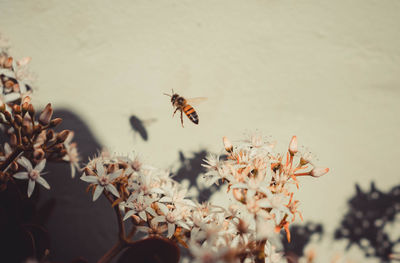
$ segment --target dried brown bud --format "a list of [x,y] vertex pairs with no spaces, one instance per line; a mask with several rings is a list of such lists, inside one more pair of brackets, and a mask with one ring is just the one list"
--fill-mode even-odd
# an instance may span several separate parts
[[29,103],[30,102],[24,102],[22,105],[22,116],[24,116],[27,111],[28,113]]
[[54,138],[54,131],[52,130],[47,130],[46,137],[46,138],[48,141]]
[[19,105],[15,104],[14,104],[12,108],[13,108],[13,113],[16,114],[21,114],[22,110],[21,112],[21,107]]
[[33,128],[33,133],[35,134],[40,133],[42,129],[40,125],[35,125]]
[[50,126],[52,128],[58,125],[62,122],[62,119],[60,118],[56,118],[52,120],[51,119]]
[[27,96],[23,98],[22,103],[22,104],[27,103],[29,104],[31,100],[30,96]]
[[17,138],[15,134],[11,134],[10,137],[10,143],[12,146],[16,146],[17,144]]
[[10,113],[11,112],[5,111],[3,113],[7,121],[10,122],[12,121],[12,117]]
[[12,57],[8,57],[5,61],[4,63],[4,67],[7,68],[11,68],[12,67],[13,59]]
[[21,126],[23,121],[22,117],[20,116],[22,115],[15,115],[14,118],[15,123],[19,126]]
[[22,137],[22,142],[24,145],[28,145],[29,143],[29,141],[27,137]]
[[60,143],[64,142],[67,138],[70,132],[69,130],[65,130],[61,131],[61,132],[57,134],[57,142],[61,142]]
[[0,67],[4,67],[4,64],[7,58],[6,56],[2,55],[0,55]]
[[50,123],[51,118],[53,114],[53,110],[51,106],[51,103],[48,103],[45,108],[42,112],[39,117],[39,123],[43,125],[46,125]]
[[56,152],[61,152],[61,149],[62,151],[64,147],[62,143],[58,143],[60,144],[56,144],[56,145],[52,147],[54,148]]
[[36,161],[39,161],[43,159],[45,155],[45,153],[42,148],[37,148],[36,150],[35,148],[33,155]]
[[85,167],[84,170],[84,174],[87,175],[95,175],[95,174],[92,170],[87,167]]
[[223,138],[223,142],[225,150],[229,153],[231,153],[233,150],[233,146],[232,144],[227,137],[224,136]]
[[24,122],[23,121],[22,128],[22,134],[25,135],[30,136],[31,134],[31,130],[30,125]]
[[34,108],[32,104],[29,104],[28,109],[29,115],[32,117],[30,118],[34,118],[35,112]]
[[111,163],[108,167],[107,171],[108,173],[112,173],[118,170],[118,164],[114,163],[112,165]]
[[298,148],[297,137],[295,136],[293,136],[290,142],[289,147],[289,152],[292,156],[294,155],[298,152]]

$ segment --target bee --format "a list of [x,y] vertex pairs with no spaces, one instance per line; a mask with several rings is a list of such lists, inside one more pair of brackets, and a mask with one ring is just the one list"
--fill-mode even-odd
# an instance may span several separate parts
[[172,95],[164,93],[164,95],[171,97],[171,102],[173,106],[175,109],[172,117],[174,117],[175,113],[179,110],[181,114],[180,115],[182,127],[184,127],[183,122],[183,112],[196,126],[199,122],[199,118],[197,113],[195,110],[189,103],[197,103],[205,100],[207,99],[203,97],[187,99],[179,95],[172,90]]

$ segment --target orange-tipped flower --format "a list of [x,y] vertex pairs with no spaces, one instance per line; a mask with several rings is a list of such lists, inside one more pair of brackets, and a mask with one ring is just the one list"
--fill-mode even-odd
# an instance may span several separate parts
[[295,155],[298,151],[298,149],[297,136],[293,136],[290,142],[289,147],[289,151],[292,156]]
[[324,175],[329,172],[329,168],[314,168],[310,173],[311,176],[316,177],[320,177]]

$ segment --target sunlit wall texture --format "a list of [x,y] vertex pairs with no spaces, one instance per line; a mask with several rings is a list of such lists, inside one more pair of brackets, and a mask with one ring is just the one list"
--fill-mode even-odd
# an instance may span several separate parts
[[[51,102],[57,115],[65,118],[64,128],[74,129],[83,162],[103,148],[122,154],[137,152],[146,163],[177,173],[181,168],[181,178],[193,182],[201,169],[200,163],[206,152],[220,153],[223,148],[221,136],[227,136],[233,141],[243,139],[247,134],[258,132],[277,142],[277,150],[285,150],[292,136],[297,135],[299,143],[317,156],[317,164],[331,168],[326,176],[316,179],[302,178],[297,194],[304,221],[297,220],[296,225],[304,228],[297,235],[316,232],[307,242],[299,244],[296,251],[314,250],[320,262],[330,262],[340,255],[342,262],[380,262],[385,259],[388,245],[392,247],[391,252],[399,252],[400,227],[390,220],[380,229],[373,224],[387,212],[399,211],[399,195],[394,193],[400,183],[397,165],[400,151],[400,2],[394,0],[382,1],[368,0],[340,1],[278,1],[268,0],[246,1],[45,1],[21,1],[1,0],[0,5],[0,33],[11,41],[11,53],[16,57],[32,56],[30,68],[37,76],[32,97],[34,105],[42,107]],[[115,242],[117,227],[114,215],[104,199],[94,203],[85,191],[86,185],[78,177],[71,180],[67,166],[49,166],[51,191],[42,191],[42,200],[54,200],[54,208],[46,224],[52,236],[52,260],[66,262],[81,255],[93,263]],[[199,125],[194,125],[185,116],[183,129],[178,114],[172,119],[173,107],[165,93],[171,93],[171,89],[185,97],[208,97],[207,101],[195,106],[200,120]],[[145,136],[131,126],[138,120],[145,126]],[[368,210],[377,217],[366,217]],[[377,214],[376,208],[388,207]],[[347,203],[351,199],[356,200],[351,206]],[[292,233],[295,243],[297,233]]]

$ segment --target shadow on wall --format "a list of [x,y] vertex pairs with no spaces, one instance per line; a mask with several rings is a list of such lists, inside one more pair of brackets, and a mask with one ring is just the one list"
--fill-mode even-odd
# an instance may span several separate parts
[[298,259],[304,255],[304,249],[311,240],[314,235],[317,235],[319,240],[321,239],[324,232],[323,226],[318,223],[308,222],[305,224],[299,225],[295,225],[291,227],[290,226],[291,240],[290,244],[287,240],[286,235],[282,233],[281,238],[284,247],[285,255],[290,263],[294,262],[298,262]]
[[129,122],[132,129],[134,133],[134,137],[136,138],[136,135],[140,135],[140,136],[144,141],[148,141],[149,135],[148,137],[148,132],[146,128],[146,126],[147,126],[156,121],[157,120],[153,118],[151,119],[143,120],[139,118],[135,115],[131,115],[129,119]]
[[199,191],[199,195],[197,199],[200,203],[209,200],[210,196],[218,189],[214,185],[206,188],[197,184],[197,178],[202,174],[206,172],[206,169],[201,165],[204,164],[203,158],[204,160],[209,152],[204,149],[195,152],[193,152],[191,157],[186,157],[182,151],[179,152],[179,158],[180,166],[176,172],[173,179],[180,182],[185,179],[188,179],[190,183],[189,187],[195,187]]
[[[385,193],[377,189],[373,181],[369,191],[363,192],[361,188],[356,183],[356,194],[348,202],[349,206],[349,210],[343,219],[340,226],[335,232],[335,239],[347,239],[348,243],[347,250],[353,245],[359,246],[367,257],[374,257],[378,258],[383,262],[390,262],[389,256],[393,251],[394,246],[400,245],[400,236],[391,237],[386,227],[396,223],[396,215],[400,213],[400,185],[393,187],[389,192]],[[398,217],[397,222],[398,225]]]
[[[96,202],[92,202],[90,194],[86,193],[86,189],[87,185],[78,178],[82,175],[78,172],[75,178],[71,179],[70,169],[68,164],[55,163],[48,163],[45,169],[48,173],[47,179],[52,188],[49,191],[41,189],[41,196],[39,204],[52,204],[52,210],[45,225],[50,235],[51,239],[50,260],[56,261],[68,262],[78,257],[83,256],[90,262],[95,262],[116,242],[115,238],[118,232],[116,219],[111,207],[105,198],[100,198]],[[69,129],[75,132],[74,140],[77,144],[82,163],[86,163],[90,157],[93,157],[101,149],[101,145],[94,136],[87,125],[76,115],[70,111],[61,109],[55,111],[53,116],[59,117],[64,120],[58,129]]]

